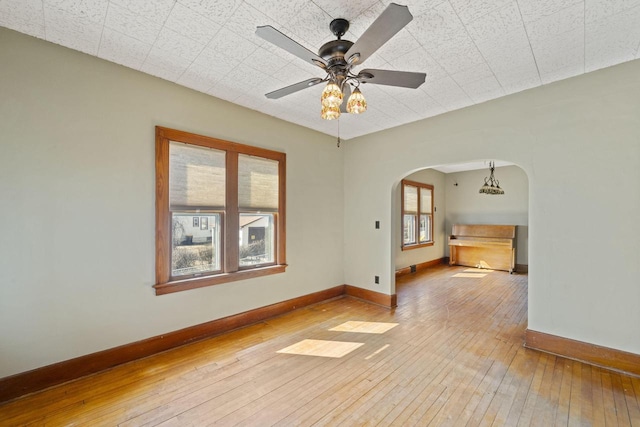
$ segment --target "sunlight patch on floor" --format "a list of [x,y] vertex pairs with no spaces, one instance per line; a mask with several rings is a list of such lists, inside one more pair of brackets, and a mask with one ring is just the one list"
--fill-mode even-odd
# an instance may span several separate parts
[[454,275],[451,277],[468,278],[481,278],[486,276],[488,274],[469,273],[458,273]]
[[388,348],[391,345],[387,344],[386,344],[366,357],[365,356],[365,360],[369,360],[370,359],[374,356]]
[[336,341],[318,340],[306,339],[276,352],[278,353],[313,356],[336,358],[340,358],[355,350],[365,343],[347,342]]
[[329,329],[329,331],[349,332],[361,333],[382,334],[393,328],[399,324],[397,323],[376,322],[356,321],[348,321],[344,323],[333,328]]
[[465,269],[464,272],[468,272],[469,273],[473,272],[478,273],[487,273],[494,272],[494,270],[482,268],[467,268],[469,269]]

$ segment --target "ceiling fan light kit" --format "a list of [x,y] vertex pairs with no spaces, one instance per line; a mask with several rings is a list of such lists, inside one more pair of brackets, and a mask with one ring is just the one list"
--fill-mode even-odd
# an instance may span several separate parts
[[329,82],[324,89],[321,95],[321,105],[324,107],[334,107],[339,108],[342,103],[343,99],[343,93],[340,88],[337,84],[333,82]]
[[367,103],[359,88],[360,87],[356,87],[351,95],[348,100],[347,105],[347,112],[351,114],[360,114],[365,112],[367,108]]
[[[351,70],[355,66],[360,65],[370,56],[407,25],[413,18],[407,7],[391,3],[369,27],[355,43],[341,38],[349,30],[349,22],[343,18],[334,19],[330,24],[330,29],[337,39],[326,43],[320,48],[317,55],[271,26],[261,26],[257,28],[256,35],[300,58],[324,70],[327,75],[323,78],[315,78],[306,80],[266,94],[266,98],[277,99],[323,82],[328,82],[321,95],[321,118],[328,120],[338,119],[341,113],[360,114],[367,110],[367,102],[359,88],[360,84],[367,83],[417,89],[426,80],[426,73],[407,72],[391,70],[365,69],[356,74]],[[355,87],[352,94],[350,86]]]
[[334,106],[323,106],[321,112],[321,117],[326,120],[332,120],[337,119],[339,118],[341,113],[340,110],[339,106],[338,106],[332,105]]

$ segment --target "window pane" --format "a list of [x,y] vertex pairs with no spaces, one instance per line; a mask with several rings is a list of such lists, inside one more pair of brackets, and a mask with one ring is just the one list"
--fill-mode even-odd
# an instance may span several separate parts
[[175,142],[171,142],[169,148],[170,155],[169,186],[169,198],[171,209],[176,210],[185,207],[207,209],[219,209],[225,206],[225,152],[207,148]]
[[420,217],[420,242],[428,242],[432,240],[431,235],[431,215],[422,214]]
[[431,204],[432,200],[432,190],[425,188],[420,188],[420,213],[431,214],[432,210]]
[[238,182],[239,186],[238,190],[239,204],[240,209],[252,209],[263,211],[277,211],[278,207],[278,161],[253,156],[243,155],[238,155]]
[[416,243],[415,223],[416,215],[404,215],[403,220],[403,244],[409,244]]
[[171,256],[172,266],[172,276],[198,275],[204,273],[221,270],[220,253],[220,215],[216,214],[172,213],[172,252]]
[[275,239],[274,232],[274,215],[270,214],[259,214],[241,213],[239,219],[240,223],[239,238],[239,263],[240,267],[254,266],[264,264],[274,263],[274,256]]
[[413,186],[405,185],[404,188],[404,213],[417,213],[418,208],[417,204],[418,198],[418,188]]

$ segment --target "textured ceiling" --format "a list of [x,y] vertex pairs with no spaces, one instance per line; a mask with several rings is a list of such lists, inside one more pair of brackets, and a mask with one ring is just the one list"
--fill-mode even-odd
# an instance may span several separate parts
[[[321,84],[277,100],[266,100],[264,93],[313,77],[324,77],[323,71],[269,44],[253,34],[258,25],[272,25],[314,52],[325,42],[334,39],[327,25],[333,18],[342,17],[351,21],[351,28],[344,38],[354,42],[390,2],[373,0],[177,0],[0,0],[0,25],[148,73],[179,84],[282,119],[335,136],[338,129],[337,121],[324,121],[319,117]],[[340,137],[347,139],[422,119],[640,57],[640,0],[410,0],[399,4],[407,4],[414,20],[355,71],[366,68],[427,72],[427,81],[417,90],[371,85],[361,87],[369,105],[368,112],[357,116],[343,114],[340,120]]]

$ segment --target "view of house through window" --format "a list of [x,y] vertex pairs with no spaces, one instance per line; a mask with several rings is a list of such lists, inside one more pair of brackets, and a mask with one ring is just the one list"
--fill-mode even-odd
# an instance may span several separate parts
[[240,212],[239,261],[239,267],[246,267],[256,265],[274,263],[274,214],[278,209],[279,191],[278,162],[270,159],[240,154],[238,158],[238,203]]
[[408,249],[433,245],[433,186],[428,184],[404,180],[402,182],[402,193],[401,197],[402,205],[402,249]]
[[172,215],[172,267],[171,276],[195,275],[203,273],[218,271],[221,269],[220,257],[221,253],[220,240],[220,214],[203,215],[188,213],[174,213]]
[[164,293],[241,279],[246,271],[253,270],[249,277],[282,272],[285,265],[284,202],[279,195],[284,194],[285,154],[164,128],[157,128],[156,148],[157,152],[157,187],[156,230],[157,292]]
[[239,263],[241,267],[262,264],[272,263],[274,258],[274,236],[273,215],[269,214],[244,214],[240,214],[239,257]]
[[224,151],[172,141],[169,145],[169,207],[172,216],[171,237],[171,277],[199,275],[221,270],[220,230],[221,226],[220,213],[224,211],[226,188],[225,163],[226,159]]

